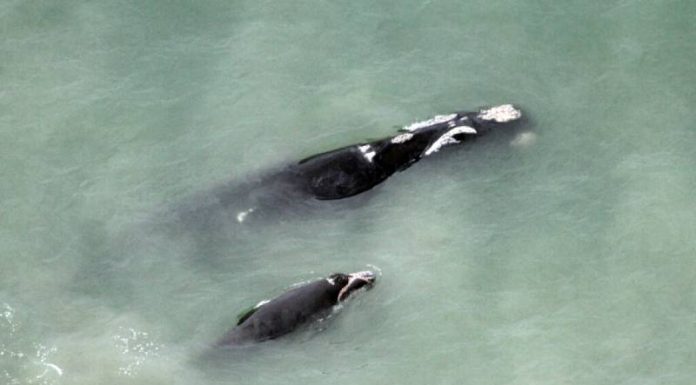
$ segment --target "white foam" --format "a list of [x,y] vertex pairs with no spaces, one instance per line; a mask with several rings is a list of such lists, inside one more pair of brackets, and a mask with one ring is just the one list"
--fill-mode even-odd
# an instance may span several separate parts
[[[53,353],[57,352],[57,347],[48,347],[40,343],[35,343],[31,344],[36,351],[24,352],[15,350],[14,344],[10,344],[6,345],[2,338],[6,336],[12,337],[17,333],[22,331],[22,326],[15,318],[15,309],[6,303],[0,303],[0,358],[7,359],[17,360],[18,364],[22,366],[27,376],[31,375],[31,377],[26,377],[26,384],[44,384],[48,385],[56,383],[56,378],[63,375],[63,369],[56,364],[49,362]],[[8,381],[1,383],[16,384],[24,384],[25,382],[13,376],[6,370],[0,369],[0,378]],[[14,340],[11,337],[9,341]]]
[[458,126],[449,131],[443,135],[439,138],[425,150],[424,155],[427,156],[439,151],[443,147],[450,144],[459,143],[459,141],[454,138],[454,135],[461,134],[477,134],[477,132],[474,128],[467,126]]
[[374,271],[378,277],[382,277],[382,269],[379,267],[375,265],[371,264],[366,264],[367,267],[370,268],[370,271]]
[[446,115],[437,115],[430,119],[418,122],[413,123],[409,125],[403,127],[403,130],[408,131],[414,131],[426,127],[446,122],[456,118],[457,114],[450,114]]
[[516,109],[513,105],[509,104],[505,104],[482,110],[478,113],[478,118],[489,121],[494,121],[498,123],[503,123],[519,119],[522,115],[520,110]]
[[44,363],[46,370],[41,374],[35,377],[40,380],[42,378],[48,374],[50,368],[51,369],[59,376],[63,376],[63,371],[61,368],[54,364],[50,363]]
[[133,328],[124,328],[122,327],[117,335],[113,337],[116,346],[121,351],[123,363],[118,369],[119,374],[129,377],[135,376],[141,366],[153,356],[158,356],[162,345],[155,342],[150,338],[148,333],[143,331],[139,331]]
[[3,324],[5,323],[9,326],[10,332],[13,335],[16,331],[16,327],[17,327],[16,323],[14,319],[15,310],[7,303],[3,303],[4,308],[0,313],[0,320],[4,320]]
[[237,214],[236,218],[239,223],[242,223],[250,213],[254,212],[255,210],[254,208],[250,208],[250,209],[240,212]]

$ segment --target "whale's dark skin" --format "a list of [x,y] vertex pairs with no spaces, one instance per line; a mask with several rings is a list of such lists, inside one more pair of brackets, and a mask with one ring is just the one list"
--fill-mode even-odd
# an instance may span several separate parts
[[314,281],[292,289],[270,301],[262,303],[249,311],[240,318],[236,327],[231,330],[218,342],[217,346],[241,346],[277,338],[291,332],[301,326],[326,316],[334,306],[345,300],[353,293],[360,288],[373,285],[376,276],[371,272],[366,271],[349,274],[336,273],[327,278]]
[[[475,112],[462,112],[436,117],[428,121],[413,124],[404,128],[402,134],[370,142],[353,145],[313,156],[302,160],[291,169],[302,186],[312,197],[324,200],[347,198],[368,190],[379,184],[398,171],[402,171],[421,159],[435,152],[444,145],[469,141],[483,134],[495,126],[518,120],[521,116],[521,112],[509,104]],[[497,117],[492,113],[485,113],[496,108],[504,108]],[[437,143],[443,140],[448,143]]]

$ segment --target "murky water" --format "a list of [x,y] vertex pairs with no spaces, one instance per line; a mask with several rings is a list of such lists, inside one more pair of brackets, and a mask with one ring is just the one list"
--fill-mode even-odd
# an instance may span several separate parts
[[[152,1],[3,1],[0,9],[0,384],[270,384],[274,383],[525,384],[691,384],[696,373],[696,115],[695,111],[696,7],[693,2],[422,1],[390,2]],[[519,103],[528,115],[526,135],[444,150],[360,197],[335,204],[311,202],[234,231],[202,231],[170,224],[164,214],[184,204],[204,202],[206,193],[225,183],[244,183],[287,162],[318,152],[395,132],[394,127],[437,114],[505,102]],[[237,312],[296,283],[335,272],[367,269],[382,272],[376,287],[351,301],[325,323],[242,354],[210,352],[209,346],[233,325]]]

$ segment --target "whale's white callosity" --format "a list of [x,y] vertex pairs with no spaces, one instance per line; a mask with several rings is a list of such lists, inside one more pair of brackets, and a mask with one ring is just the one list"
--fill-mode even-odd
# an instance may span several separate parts
[[447,132],[441,136],[432,144],[425,150],[424,155],[427,156],[440,150],[443,146],[460,142],[453,137],[458,134],[470,134],[474,135],[478,133],[474,128],[467,126],[458,126]]
[[358,147],[361,152],[365,158],[368,162],[372,162],[372,160],[376,154],[376,153],[372,148],[370,145],[363,145]]
[[270,300],[266,300],[268,299],[264,300],[263,300],[256,304],[254,307],[256,309],[270,302]]
[[415,131],[422,128],[428,127],[433,125],[450,121],[456,118],[457,114],[448,114],[446,115],[437,115],[430,119],[413,123],[403,127],[403,131]]
[[391,139],[391,143],[394,144],[400,144],[405,142],[411,139],[414,135],[410,133],[405,133],[396,136]]
[[349,280],[347,284],[342,288],[338,294],[337,298],[337,302],[341,302],[348,294],[350,290],[354,287],[354,283],[359,282],[363,282],[364,285],[370,285],[373,281],[374,283],[375,275],[372,271],[360,271],[349,275]]
[[513,121],[521,118],[521,111],[510,104],[505,104],[482,110],[478,113],[478,118],[488,121],[493,121],[499,123],[503,123]]

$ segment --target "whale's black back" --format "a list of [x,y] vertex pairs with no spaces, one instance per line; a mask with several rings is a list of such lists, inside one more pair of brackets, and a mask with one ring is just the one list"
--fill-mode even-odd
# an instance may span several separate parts
[[326,315],[337,302],[340,287],[329,283],[326,279],[321,279],[290,290],[253,311],[250,315],[243,317],[238,325],[219,341],[218,345],[224,346],[231,345],[240,345],[252,342],[258,342],[279,337],[292,331],[298,327]]

